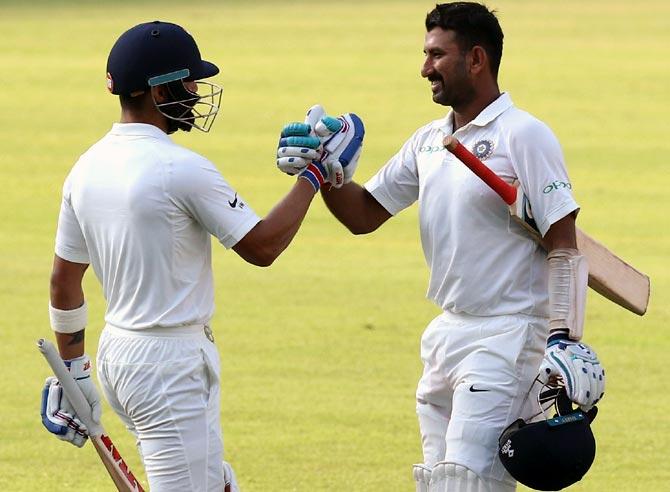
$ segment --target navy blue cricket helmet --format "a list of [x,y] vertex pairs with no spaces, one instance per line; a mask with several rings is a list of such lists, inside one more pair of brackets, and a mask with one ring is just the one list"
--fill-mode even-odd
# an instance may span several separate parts
[[152,22],[142,23],[128,30],[120,36],[112,48],[107,61],[107,81],[109,92],[118,95],[131,95],[147,89],[151,86],[167,83],[177,80],[191,81],[211,77],[219,72],[218,67],[210,62],[203,60],[195,40],[185,29],[175,24],[156,20]]
[[499,439],[498,456],[507,470],[517,481],[534,490],[549,491],[558,491],[573,484],[582,479],[593,463],[596,452],[596,441],[590,426],[597,413],[597,406],[586,412],[579,409],[574,409],[563,388],[547,390],[540,394],[540,403],[552,401],[558,413],[552,418],[530,423],[519,418],[504,430]]

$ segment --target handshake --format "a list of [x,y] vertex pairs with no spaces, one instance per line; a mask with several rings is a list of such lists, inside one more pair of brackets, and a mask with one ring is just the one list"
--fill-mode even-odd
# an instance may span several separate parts
[[317,191],[326,183],[338,188],[351,181],[360,157],[365,131],[363,123],[356,114],[346,113],[336,118],[326,115],[322,106],[316,105],[309,109],[304,123],[296,122],[285,125],[281,133],[277,153],[277,167],[285,173],[307,179]]

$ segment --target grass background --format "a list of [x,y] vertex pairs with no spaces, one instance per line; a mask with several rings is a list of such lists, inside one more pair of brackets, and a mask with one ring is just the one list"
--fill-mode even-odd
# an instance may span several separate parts
[[[83,489],[102,492],[113,488],[90,445],[81,451],[47,436],[39,420],[39,391],[49,370],[33,345],[37,337],[50,336],[47,311],[48,284],[62,181],[79,154],[106,132],[119,113],[116,99],[105,92],[105,60],[114,39],[130,25],[158,18],[183,24],[194,34],[205,57],[223,68],[216,80],[224,85],[223,111],[210,135],[179,135],[175,138],[212,159],[255,211],[264,216],[293,182],[276,171],[273,160],[278,129],[287,121],[299,120],[308,106],[319,101],[332,113],[355,111],[366,121],[367,139],[357,178],[363,182],[377,170],[418,126],[445,113],[431,102],[428,84],[420,78],[424,15],[435,3],[426,1],[255,1],[67,2],[43,1],[0,1],[0,202],[0,298],[2,341],[0,345],[0,491]],[[410,465],[421,457],[413,394],[421,368],[418,355],[420,332],[439,311],[423,298],[428,275],[420,249],[416,208],[408,209],[369,237],[351,237],[317,200],[291,248],[270,269],[258,269],[214,245],[217,311],[213,324],[223,361],[223,420],[228,459],[234,464],[243,491],[413,490]],[[670,246],[669,213],[670,4],[662,0],[535,1],[529,0],[490,0],[488,5],[497,9],[506,37],[500,81],[518,105],[546,121],[562,141],[577,199],[582,206],[579,225],[653,278],[650,312],[641,319],[590,293],[586,340],[596,347],[609,373],[607,394],[594,427],[598,442],[597,462],[575,491],[662,491],[670,489],[667,363],[670,290],[667,257]],[[88,350],[93,356],[105,312],[97,280],[90,273],[85,280],[90,312]],[[142,473],[131,438],[108,407],[103,421],[133,470]]]

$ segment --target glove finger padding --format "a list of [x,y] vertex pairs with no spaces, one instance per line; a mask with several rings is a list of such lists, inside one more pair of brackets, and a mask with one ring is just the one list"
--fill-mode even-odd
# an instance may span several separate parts
[[321,156],[321,142],[317,137],[309,135],[310,129],[309,125],[302,123],[291,123],[286,125],[282,131],[278,145],[276,165],[283,172],[290,175],[294,175],[302,172],[312,160],[318,160]]
[[328,116],[323,116],[316,124],[314,130],[315,135],[319,137],[328,137],[338,132],[343,128],[344,124],[339,118]]
[[306,123],[297,122],[293,122],[285,125],[281,132],[281,137],[298,136],[309,136],[311,131],[310,125]]
[[311,161],[302,158],[296,157],[283,157],[281,158],[277,158],[277,167],[283,172],[287,174],[292,176],[298,174],[304,170]]
[[309,108],[306,114],[304,123],[310,126],[310,132],[314,130],[317,124],[324,115],[325,114],[325,110],[320,104],[316,104]]
[[86,427],[73,412],[69,403],[63,394],[62,387],[55,377],[50,377],[46,379],[42,394],[41,411],[42,423],[46,429],[60,439],[69,442],[78,447],[82,447],[85,443],[88,437],[87,431]]

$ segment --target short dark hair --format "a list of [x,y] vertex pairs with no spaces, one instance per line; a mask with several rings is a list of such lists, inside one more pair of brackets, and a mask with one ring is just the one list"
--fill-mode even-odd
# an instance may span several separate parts
[[122,108],[128,110],[133,111],[137,111],[141,110],[144,106],[145,102],[146,93],[143,93],[135,96],[125,95],[126,94],[119,95],[120,104]]
[[491,69],[494,76],[497,76],[502,56],[503,44],[503,33],[494,10],[490,10],[483,4],[472,2],[454,2],[450,3],[439,4],[427,15],[425,23],[427,32],[437,27],[455,32],[462,51],[464,52],[478,45],[483,47],[489,57]]

